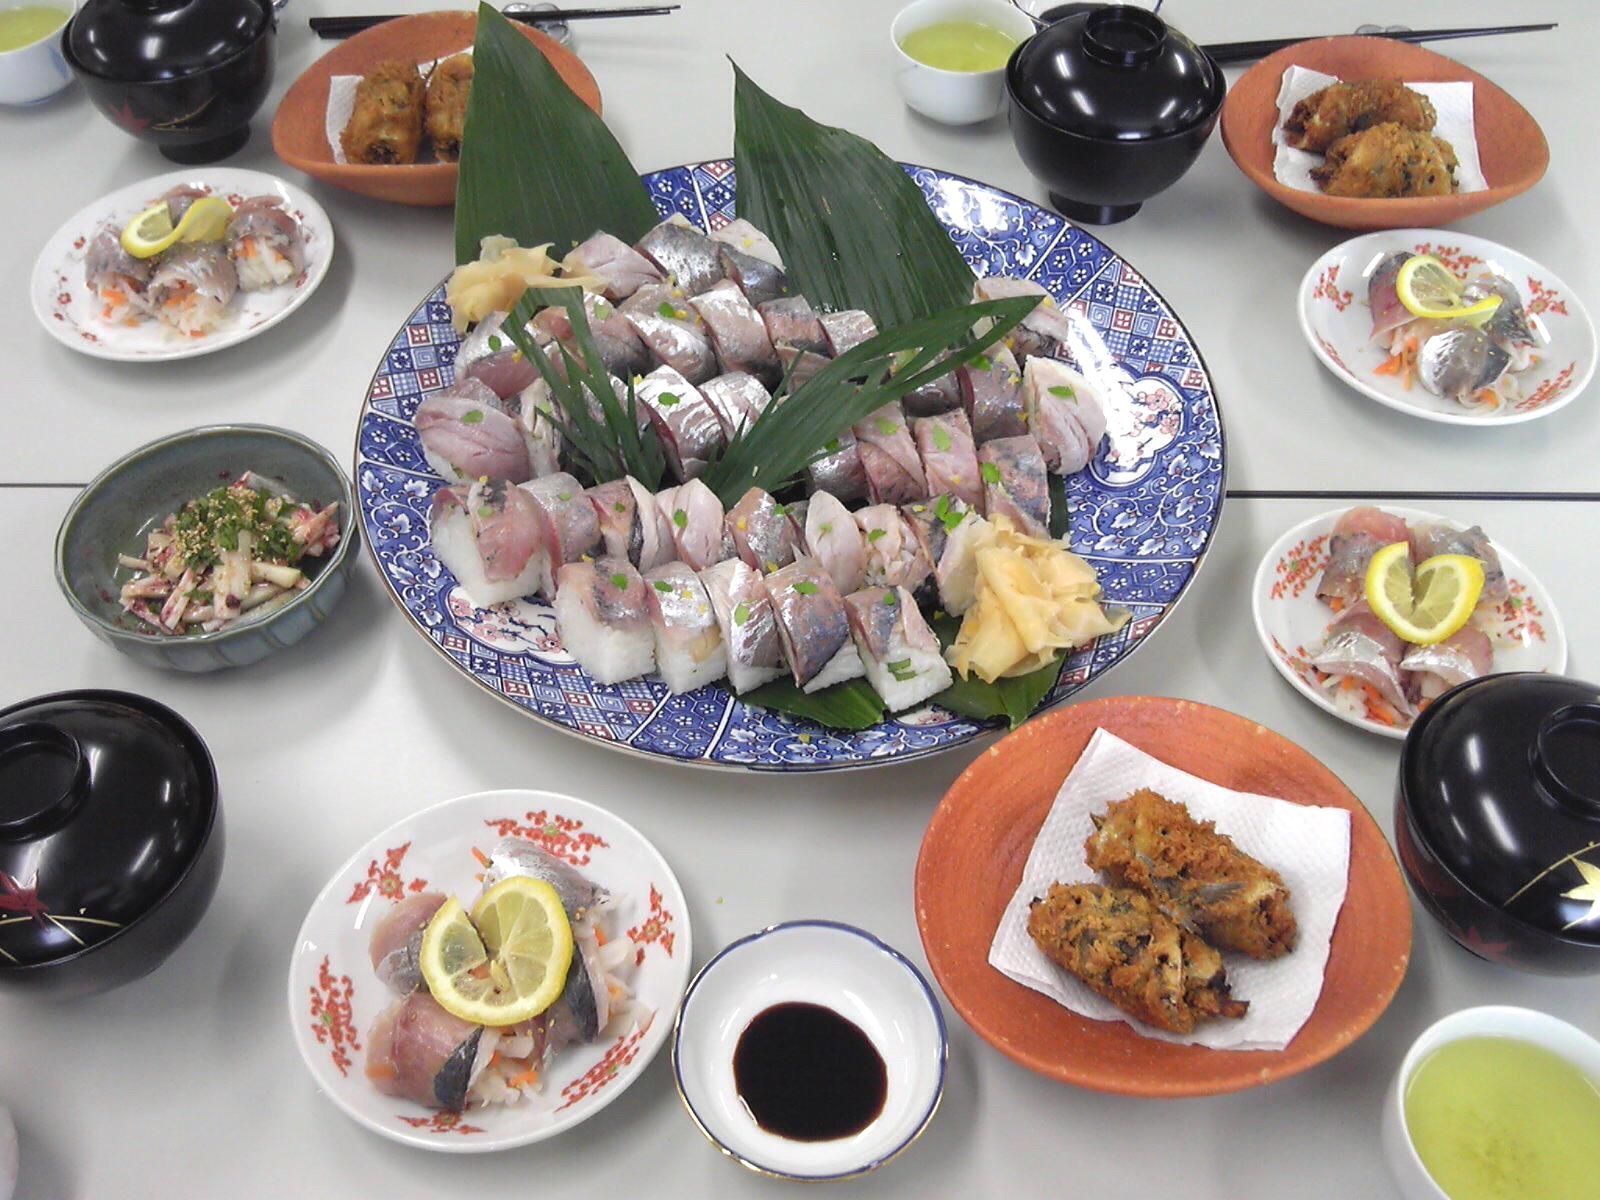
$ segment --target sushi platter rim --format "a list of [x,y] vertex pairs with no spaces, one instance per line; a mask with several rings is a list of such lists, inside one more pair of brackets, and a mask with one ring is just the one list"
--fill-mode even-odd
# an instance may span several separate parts
[[[1362,730],[1394,740],[1404,741],[1411,727],[1392,727],[1344,712],[1299,677],[1273,650],[1272,637],[1266,626],[1265,611],[1268,605],[1282,602],[1268,599],[1274,565],[1295,543],[1318,533],[1330,533],[1338,518],[1352,507],[1348,505],[1304,520],[1285,531],[1264,553],[1252,578],[1251,605],[1253,622],[1261,648],[1275,669],[1297,692],[1328,714]],[[1553,674],[1563,674],[1568,666],[1569,648],[1566,630],[1549,590],[1514,552],[1492,536],[1490,540],[1509,576],[1513,573],[1538,595],[1559,651],[1556,662],[1546,670]],[[1384,503],[1381,510],[1408,521],[1428,521],[1462,529],[1460,521],[1424,510]]]
[[[336,233],[327,212],[306,190],[269,173],[242,167],[201,166],[172,171],[123,186],[92,201],[63,223],[46,240],[34,262],[29,284],[31,305],[38,321],[58,342],[85,355],[108,361],[140,363],[169,362],[199,357],[241,344],[280,324],[308,301],[327,275],[336,249]],[[317,259],[308,262],[306,283],[293,287],[284,307],[247,329],[223,329],[201,338],[175,343],[172,349],[150,353],[119,351],[104,340],[104,331],[93,330],[102,339],[90,342],[51,316],[47,299],[55,291],[51,276],[76,237],[92,239],[96,231],[88,225],[93,214],[125,193],[138,193],[147,204],[151,195],[159,195],[170,187],[199,180],[216,190],[261,194],[273,190],[259,186],[262,180],[281,190],[305,216],[302,223],[312,228],[320,240]],[[214,174],[253,180],[248,186],[234,187],[212,182]],[[59,240],[66,247],[59,255],[50,253]],[[128,219],[138,215],[138,208],[127,212]],[[116,327],[108,325],[104,328],[114,334]]]
[[[948,1025],[932,986],[924,975],[906,955],[870,931],[848,923],[822,918],[798,918],[771,924],[727,943],[702,965],[689,982],[672,1025],[671,1056],[675,1090],[689,1118],[714,1149],[760,1176],[804,1183],[836,1182],[859,1178],[895,1160],[919,1140],[931,1124],[942,1103],[947,1080],[950,1052]],[[719,962],[749,945],[792,928],[820,928],[857,937],[891,959],[920,986],[928,1002],[938,1036],[940,1051],[932,1102],[916,1127],[892,1150],[859,1167],[847,1171],[823,1175],[804,1175],[760,1165],[732,1148],[708,1128],[686,1094],[680,1058],[683,1019],[696,988]]]
[[[368,382],[353,437],[351,478],[364,531],[369,533],[363,540],[387,598],[402,612],[409,626],[460,675],[522,717],[588,744],[651,762],[665,762],[706,771],[751,774],[813,774],[871,769],[920,761],[955,750],[984,748],[997,736],[1012,733],[1000,717],[978,722],[978,728],[962,740],[893,755],[816,763],[761,764],[725,761],[704,754],[693,758],[637,748],[620,740],[600,738],[525,707],[461,664],[423,626],[402,599],[379,558],[377,544],[367,529],[360,482],[363,422],[370,409],[370,398],[386,362],[381,357]],[[1076,694],[1143,649],[1179,603],[1190,592],[1213,547],[1227,499],[1227,433],[1214,378],[1198,343],[1168,298],[1141,272],[1137,272],[1143,286],[1165,306],[1184,335],[1206,380],[1216,418],[1216,440],[1220,477],[1215,511],[1186,582],[1158,616],[1146,634],[1103,669],[1066,694],[1033,710],[1027,721],[1069,702]],[[1050,214],[1047,209],[1011,191],[958,172],[897,160],[897,165],[908,171],[923,171],[985,189],[1028,208]],[[1131,262],[1092,231],[1069,219],[1053,214],[1062,222],[1061,237],[1069,227],[1105,248],[1111,257],[1131,269]],[[732,156],[726,159],[706,159],[661,168],[640,175],[644,181],[720,162],[737,163]],[[386,345],[393,345],[418,309],[449,282],[447,273],[410,312]],[[706,685],[726,691],[723,680]],[[893,721],[897,714],[887,714],[883,725]],[[736,694],[728,693],[732,702],[743,703]]]
[[[1297,318],[1302,335],[1319,361],[1342,383],[1387,407],[1413,417],[1432,422],[1471,427],[1500,426],[1521,424],[1554,414],[1576,400],[1593,379],[1600,356],[1600,342],[1592,319],[1577,292],[1555,273],[1527,255],[1489,239],[1468,234],[1421,227],[1371,231],[1346,240],[1318,256],[1306,272],[1297,289]],[[1356,249],[1358,243],[1392,238],[1414,243],[1445,239],[1487,257],[1494,255],[1520,263],[1519,272],[1531,267],[1573,307],[1566,318],[1579,321],[1588,341],[1585,368],[1563,394],[1538,408],[1506,415],[1475,415],[1462,408],[1455,412],[1430,409],[1383,390],[1355,374],[1326,350],[1312,321],[1311,308],[1322,272],[1340,258],[1361,259]]]
[[524,1109],[525,1114],[553,1118],[548,1126],[527,1132],[482,1140],[429,1138],[426,1134],[384,1125],[347,1103],[334,1080],[323,1076],[321,1044],[303,1035],[301,985],[295,970],[307,948],[307,928],[348,874],[366,859],[385,854],[383,843],[408,825],[452,807],[485,801],[517,798],[514,807],[532,799],[571,810],[586,810],[620,826],[656,863],[671,894],[664,898],[675,904],[673,965],[677,975],[671,1005],[675,1015],[688,988],[693,951],[692,922],[688,901],[674,870],[659,850],[633,823],[596,803],[563,793],[537,788],[486,789],[453,797],[403,816],[369,838],[336,868],[309,904],[290,951],[287,978],[288,1014],[297,1050],[319,1089],[344,1115],[369,1130],[396,1142],[431,1151],[455,1154],[493,1153],[541,1142],[574,1128],[606,1108],[642,1075],[671,1038],[677,1022],[664,1020],[667,1004],[657,1009],[637,1055],[616,1073],[614,1084],[584,1097],[565,1119],[543,1110]]

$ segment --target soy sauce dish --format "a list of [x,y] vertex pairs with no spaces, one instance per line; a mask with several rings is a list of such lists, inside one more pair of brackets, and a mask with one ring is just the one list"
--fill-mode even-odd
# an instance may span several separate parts
[[930,1123],[942,1095],[948,1050],[944,1020],[930,987],[911,961],[872,935],[849,925],[813,920],[776,925],[729,944],[704,966],[689,986],[674,1029],[672,1059],[678,1092],[693,1120],[714,1146],[750,1170],[773,1177],[809,1182],[846,1179],[873,1171],[909,1147]]

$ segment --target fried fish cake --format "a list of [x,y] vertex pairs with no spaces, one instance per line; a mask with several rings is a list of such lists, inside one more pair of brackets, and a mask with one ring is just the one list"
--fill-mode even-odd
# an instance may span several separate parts
[[1232,999],[1220,954],[1194,934],[1182,929],[1137,890],[1092,884],[1052,884],[1046,896],[1031,902],[1027,930],[1037,945],[1053,961],[1136,1019],[1173,1033],[1190,1034],[1202,1020],[1219,1018],[1243,1018],[1249,1003]]
[[1433,129],[1437,118],[1435,109],[1428,99],[1396,79],[1334,83],[1299,101],[1284,123],[1285,140],[1289,146],[1317,153],[1323,153],[1340,138],[1381,123],[1396,123],[1413,130],[1426,131]]
[[386,60],[379,63],[358,82],[350,118],[341,134],[341,146],[348,162],[380,165],[415,163],[421,140],[424,112],[424,82],[414,63],[397,60]]
[[1111,804],[1103,816],[1091,816],[1096,828],[1084,845],[1088,866],[1105,873],[1113,882],[1142,891],[1175,921],[1193,928],[1218,947],[1238,951],[1258,959],[1275,959],[1294,947],[1298,927],[1290,905],[1290,893],[1279,874],[1239,849],[1228,836],[1216,832],[1214,823],[1195,820],[1185,806],[1143,788],[1121,801]]
[[461,141],[474,71],[473,56],[463,53],[439,63],[430,74],[427,82],[425,101],[425,128],[438,158],[451,163],[459,159]]
[[1311,171],[1312,177],[1327,195],[1360,198],[1391,198],[1448,195],[1458,190],[1454,174],[1458,158],[1449,142],[1425,132],[1408,129],[1397,123],[1384,123],[1342,138],[1329,147],[1323,164]]

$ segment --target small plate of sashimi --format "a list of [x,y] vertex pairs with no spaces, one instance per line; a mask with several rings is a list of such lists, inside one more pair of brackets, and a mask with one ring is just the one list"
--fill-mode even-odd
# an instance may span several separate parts
[[242,342],[281,322],[305,302],[327,274],[334,248],[334,233],[326,212],[303,190],[265,173],[229,168],[207,168],[167,174],[124,187],[76,213],[50,237],[35,262],[30,287],[34,310],[43,327],[69,348],[99,358],[121,361],[165,361],[199,356]]
[[1549,594],[1529,569],[1477,525],[1466,527],[1418,509],[1363,506],[1317,516],[1288,530],[1263,557],[1253,582],[1253,613],[1258,635],[1275,668],[1303,695],[1342,720],[1388,737],[1403,738],[1416,716],[1444,691],[1482,675],[1523,671],[1562,673],[1567,665],[1566,634]]
[[605,810],[577,799],[541,791],[512,789],[467,795],[427,809],[376,835],[341,867],[313,902],[292,951],[288,984],[289,1013],[297,1045],[319,1088],[352,1119],[385,1137],[424,1149],[461,1153],[501,1150],[546,1139],[588,1119],[626,1090],[667,1040],[690,973],[691,941],[686,901],[672,870],[640,832]]

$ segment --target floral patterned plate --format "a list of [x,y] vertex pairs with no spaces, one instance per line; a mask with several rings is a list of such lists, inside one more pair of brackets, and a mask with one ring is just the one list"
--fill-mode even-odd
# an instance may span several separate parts
[[[1134,614],[1129,625],[1070,655],[1045,708],[1060,702],[1119,661],[1147,638],[1186,589],[1209,542],[1223,500],[1223,433],[1209,377],[1192,340],[1168,305],[1132,267],[1095,238],[1034,204],[982,184],[925,168],[906,168],[977,273],[1027,276],[1046,286],[1073,323],[1078,366],[1101,381],[1110,401],[1108,438],[1086,470],[1069,479],[1073,549],[1094,565],[1108,600]],[[783,770],[835,769],[904,761],[960,745],[995,727],[926,705],[858,733],[838,734],[807,721],[744,705],[718,684],[675,697],[653,676],[615,686],[595,684],[562,648],[551,606],[531,600],[475,609],[428,546],[430,496],[443,484],[425,462],[411,417],[423,397],[450,384],[458,341],[441,286],[422,301],[395,337],[373,377],[359,421],[354,471],[359,507],[380,573],[408,619],[433,647],[483,690],[539,719],[601,745],[706,766]],[[662,214],[679,212],[703,227],[717,228],[734,218],[734,166],[726,160],[660,171],[644,179]]]
[[[1572,290],[1550,271],[1521,254],[1490,241],[1465,234],[1422,229],[1403,229],[1369,234],[1349,240],[1321,256],[1307,272],[1299,288],[1298,311],[1301,328],[1316,356],[1343,382],[1384,405],[1430,421],[1477,426],[1517,423],[1547,416],[1573,401],[1589,382],[1596,367],[1596,334],[1590,318]],[[1383,256],[1398,251],[1435,255],[1461,277],[1485,268],[1516,283],[1539,345],[1535,365],[1516,375],[1522,396],[1494,410],[1470,411],[1454,400],[1436,396],[1414,381],[1409,388],[1396,378],[1374,373],[1388,355],[1370,341],[1370,312],[1367,301],[1367,274]]]
[[[1336,614],[1315,592],[1330,556],[1329,538],[1344,508],[1306,521],[1290,529],[1269,549],[1258,567],[1252,589],[1252,610],[1257,633],[1273,666],[1294,688],[1324,710],[1352,724],[1387,737],[1404,739],[1410,723],[1391,724],[1370,701],[1347,709],[1336,703],[1325,673],[1310,664]],[[1498,542],[1494,542],[1511,591],[1495,612],[1496,632],[1493,672],[1536,671],[1563,673],[1567,664],[1567,644],[1564,630],[1549,594],[1526,566]],[[1410,524],[1437,523],[1460,528],[1458,523],[1415,509],[1383,504],[1383,511],[1403,518]]]
[[[289,1014],[297,1045],[319,1088],[353,1119],[387,1138],[431,1150],[468,1153],[506,1149],[549,1138],[593,1116],[631,1085],[668,1039],[689,975],[691,944],[687,904],[674,874],[652,845],[635,828],[596,805],[548,792],[513,789],[466,795],[422,811],[375,836],[339,869],[311,906],[292,951],[288,982]],[[619,899],[608,926],[635,947],[630,981],[644,1015],[597,1044],[569,1047],[554,1057],[539,1092],[511,1105],[470,1108],[458,1115],[381,1094],[363,1074],[369,1031],[378,1014],[396,998],[374,975],[368,950],[372,930],[390,904],[423,890],[453,894],[469,905],[479,894],[482,869],[476,853],[487,854],[503,836],[525,837],[576,867]]]
[[[34,311],[47,331],[69,348],[99,358],[121,361],[152,362],[197,357],[244,341],[279,323],[308,299],[326,275],[334,250],[334,231],[325,210],[304,190],[265,173],[233,168],[209,167],[188,169],[148,179],[113,192],[78,212],[49,238],[34,265],[30,288]],[[203,337],[186,337],[157,321],[111,322],[100,316],[100,304],[85,285],[83,269],[86,246],[104,224],[124,225],[180,183],[191,185],[236,201],[250,196],[277,195],[300,223],[306,239],[306,266],[294,281],[267,290],[237,293],[218,329]]]

